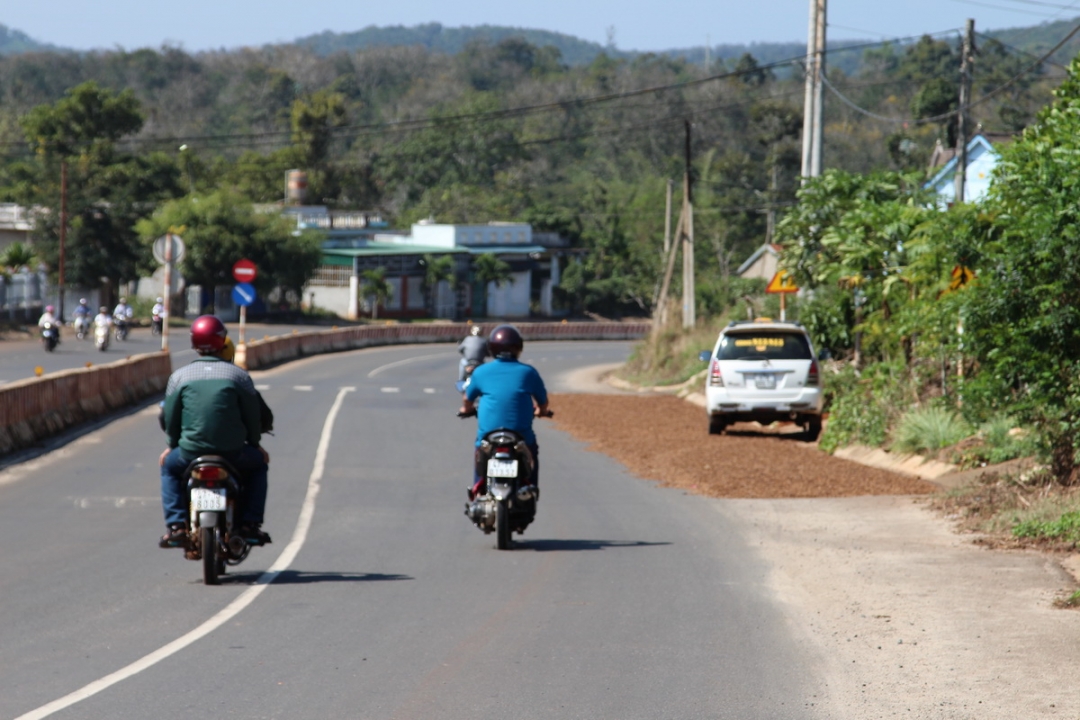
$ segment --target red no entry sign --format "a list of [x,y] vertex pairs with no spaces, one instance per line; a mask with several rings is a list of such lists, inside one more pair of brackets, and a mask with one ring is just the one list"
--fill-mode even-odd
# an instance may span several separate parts
[[255,263],[247,259],[240,259],[233,267],[233,276],[236,281],[240,283],[249,283],[253,281],[257,274]]

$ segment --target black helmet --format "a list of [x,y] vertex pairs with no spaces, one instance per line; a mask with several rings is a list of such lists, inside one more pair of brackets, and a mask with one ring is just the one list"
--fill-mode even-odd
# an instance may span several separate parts
[[517,329],[510,325],[498,325],[491,333],[488,340],[489,350],[494,358],[515,359],[523,351],[523,338]]

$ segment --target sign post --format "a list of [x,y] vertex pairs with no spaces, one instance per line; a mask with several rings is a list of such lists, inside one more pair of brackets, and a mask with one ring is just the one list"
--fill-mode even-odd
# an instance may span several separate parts
[[240,320],[238,338],[238,344],[242,346],[245,342],[246,312],[246,307],[255,301],[256,295],[254,287],[250,283],[257,277],[257,269],[253,262],[245,258],[237,261],[233,267],[233,275],[238,284],[233,291],[233,299],[240,307]]
[[161,348],[164,352],[169,350],[169,319],[171,315],[172,280],[173,265],[183,258],[185,247],[181,238],[170,232],[155,241],[153,247],[153,256],[164,265],[164,281],[162,327],[162,344]]
[[780,294],[780,319],[782,322],[786,321],[786,295],[790,293],[796,293],[799,289],[795,282],[793,277],[785,270],[779,270],[773,277],[766,288],[766,293],[775,294]]

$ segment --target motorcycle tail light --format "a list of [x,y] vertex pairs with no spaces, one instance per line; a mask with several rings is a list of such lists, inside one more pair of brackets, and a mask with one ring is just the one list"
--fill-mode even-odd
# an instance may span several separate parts
[[816,361],[812,361],[808,372],[806,384],[808,386],[820,386],[820,374],[818,365]]
[[508,446],[501,446],[496,448],[496,454],[508,454],[512,452],[512,448]]
[[711,365],[710,384],[714,386],[723,387],[724,383],[721,375],[719,363],[717,360],[713,360]]
[[196,467],[192,472],[192,477],[198,480],[207,482],[222,481],[228,477],[227,471],[223,468],[215,466]]

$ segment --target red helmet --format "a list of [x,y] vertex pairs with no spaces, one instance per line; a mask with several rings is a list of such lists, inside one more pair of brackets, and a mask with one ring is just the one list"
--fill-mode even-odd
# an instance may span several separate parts
[[523,351],[523,338],[517,329],[510,325],[499,325],[491,333],[488,340],[488,345],[492,356],[498,358],[515,358]]
[[201,354],[208,354],[220,352],[224,347],[227,334],[227,330],[221,320],[212,315],[203,315],[194,320],[191,327],[191,347]]

